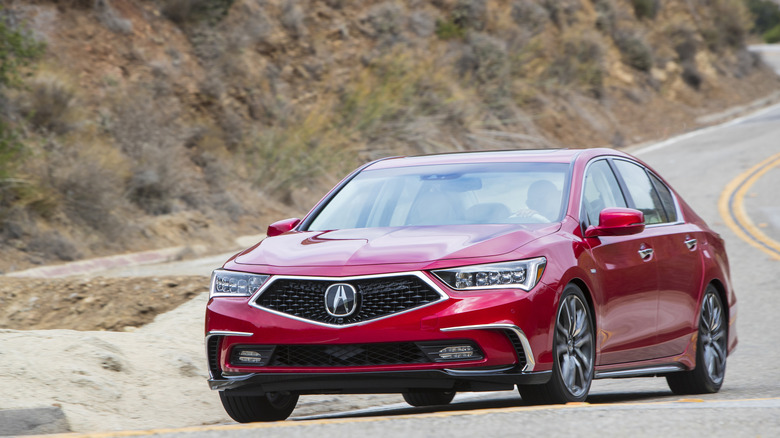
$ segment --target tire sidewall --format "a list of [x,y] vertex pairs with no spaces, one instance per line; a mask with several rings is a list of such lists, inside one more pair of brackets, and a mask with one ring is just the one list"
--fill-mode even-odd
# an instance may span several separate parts
[[[583,402],[587,397],[593,380],[595,365],[595,327],[593,322],[592,311],[583,293],[579,287],[573,284],[568,284],[561,295],[553,323],[553,337],[552,342],[553,364],[553,374],[551,378],[552,389],[556,398],[565,402]],[[589,373],[589,377],[586,388],[582,395],[578,397],[571,393],[563,380],[559,362],[559,358],[556,352],[557,334],[557,323],[561,313],[563,304],[568,296],[572,295],[578,297],[587,311],[588,324],[592,341],[590,354],[591,362]]]
[[[702,339],[702,317],[706,300],[709,295],[713,295],[720,305],[721,311],[721,325],[725,326],[726,334],[726,339],[728,339],[728,328],[726,318],[726,311],[723,303],[716,289],[711,284],[706,288],[702,299],[698,321],[698,327],[696,361],[696,370],[705,384],[709,392],[714,393],[719,391],[725,379],[727,360],[723,365],[723,378],[717,383],[712,379],[706,367],[704,356],[704,347]],[[726,344],[726,349],[729,347]]]

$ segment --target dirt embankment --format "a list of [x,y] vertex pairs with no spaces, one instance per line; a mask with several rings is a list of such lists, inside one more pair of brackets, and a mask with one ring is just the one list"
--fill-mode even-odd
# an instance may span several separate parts
[[192,277],[172,276],[168,277],[102,278],[66,278],[48,279],[3,277],[0,281],[0,328],[20,330],[62,329],[86,331],[104,330],[115,331],[132,331],[153,321],[157,315],[171,310],[199,295],[208,291],[208,277]]

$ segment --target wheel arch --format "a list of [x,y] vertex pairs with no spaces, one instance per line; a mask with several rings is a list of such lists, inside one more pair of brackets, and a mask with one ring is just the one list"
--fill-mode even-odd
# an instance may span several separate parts
[[[731,321],[730,314],[731,310],[728,299],[726,288],[724,284],[718,279],[714,278],[707,283],[707,286],[712,285],[716,290],[723,306],[725,313],[726,319],[726,323],[727,337],[730,330],[730,326],[729,322]],[[698,326],[698,322],[700,318],[698,314],[701,310],[701,300],[703,300],[705,295],[704,290],[706,290],[706,285],[703,291],[702,290],[701,298],[699,301],[699,312],[697,312],[697,328]]]
[[579,287],[585,297],[588,306],[590,311],[594,328],[594,334],[598,332],[598,320],[596,312],[592,294],[590,289],[585,281],[577,277],[573,277],[567,284],[573,284]]

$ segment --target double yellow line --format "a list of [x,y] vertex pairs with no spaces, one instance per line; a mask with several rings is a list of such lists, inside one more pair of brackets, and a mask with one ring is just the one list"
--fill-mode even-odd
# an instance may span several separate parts
[[745,195],[755,182],[773,168],[780,165],[780,153],[768,158],[752,167],[738,176],[727,185],[720,198],[718,206],[720,214],[728,226],[742,239],[775,259],[780,261],[780,244],[762,232],[750,219],[745,210],[744,203]]

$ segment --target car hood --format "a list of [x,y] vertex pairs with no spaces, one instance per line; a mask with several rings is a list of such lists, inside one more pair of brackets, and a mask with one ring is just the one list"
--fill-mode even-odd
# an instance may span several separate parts
[[239,264],[287,267],[342,266],[432,262],[439,260],[498,256],[512,251],[534,240],[557,231],[560,227],[560,223],[552,224],[427,226],[395,228],[373,228],[326,231],[291,232],[278,236],[267,238],[254,247],[238,255],[233,261]]

